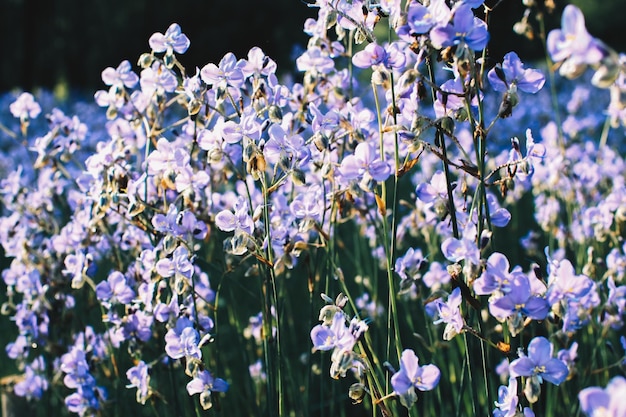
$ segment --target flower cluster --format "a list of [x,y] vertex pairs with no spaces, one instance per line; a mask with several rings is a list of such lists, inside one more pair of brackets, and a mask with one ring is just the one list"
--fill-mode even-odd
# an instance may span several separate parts
[[[6,259],[1,276],[7,291],[1,310],[15,323],[6,352],[24,377],[13,388],[15,395],[41,400],[51,389],[64,398],[68,410],[82,416],[99,415],[123,404],[124,391],[166,415],[191,412],[179,395],[195,396],[195,409],[223,406],[229,414],[309,415],[308,404],[328,400],[309,381],[322,373],[310,351],[330,351],[330,376],[336,380],[353,372],[358,381],[350,386],[350,398],[393,416],[399,407],[430,407],[417,402],[417,391],[441,389],[444,397],[459,390],[450,386],[470,375],[482,375],[488,391],[490,360],[496,357],[501,382],[494,416],[534,415],[529,406],[539,403],[542,381],[565,385],[577,372],[594,379],[598,371],[578,365],[577,348],[614,336],[623,329],[626,312],[626,182],[623,150],[607,146],[624,116],[625,60],[587,32],[579,9],[566,6],[561,27],[547,35],[548,51],[565,77],[583,77],[586,67],[594,68],[591,84],[611,90],[604,117],[589,116],[585,108],[597,95],[584,87],[553,97],[567,117],[558,125],[544,109],[552,104],[542,70],[526,65],[514,51],[499,59],[488,56],[489,30],[487,14],[498,11],[478,0],[383,1],[319,0],[309,5],[318,13],[303,24],[310,42],[297,59],[298,80],[278,76],[276,63],[256,46],[242,59],[230,53],[189,73],[178,59],[192,45],[178,24],[152,36],[136,67],[126,60],[101,72],[105,89],[95,93],[91,112],[79,117],[51,107],[44,97],[23,93],[7,102],[11,123],[1,125],[9,157],[0,156],[0,240]],[[606,388],[587,388],[579,393],[582,410],[591,415],[603,410],[622,411],[612,399],[624,386],[617,376]],[[442,367],[419,364],[414,341]],[[325,302],[314,326],[316,307],[312,301],[320,293]],[[623,363],[609,364],[609,347],[600,355],[611,372]],[[442,412],[459,413],[455,404],[440,404]],[[519,357],[508,364],[511,347],[520,346]],[[223,405],[228,390],[240,405]],[[460,338],[476,337],[479,343],[455,343]],[[432,325],[446,324],[440,338]],[[524,378],[523,396],[518,393],[518,377]],[[387,42],[377,38],[386,23]],[[334,301],[324,293],[341,293]]]

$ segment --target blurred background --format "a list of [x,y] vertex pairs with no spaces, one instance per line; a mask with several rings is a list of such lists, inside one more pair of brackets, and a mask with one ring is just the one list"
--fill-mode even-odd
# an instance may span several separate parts
[[[306,45],[307,38],[302,29],[305,18],[316,16],[317,9],[307,7],[306,0],[0,0],[0,37],[2,46],[0,64],[0,92],[13,89],[28,90],[39,87],[50,89],[61,84],[90,94],[103,86],[100,77],[101,70],[110,66],[115,67],[126,58],[134,65],[140,54],[149,50],[148,39],[153,32],[164,32],[171,23],[178,22],[191,41],[191,47],[181,59],[188,71],[212,62],[217,63],[226,52],[232,51],[241,59],[252,46],[259,46],[278,63],[280,73],[293,72],[295,59]],[[532,42],[512,32],[512,25],[522,18],[525,9],[521,0],[503,0],[495,10],[491,19],[492,39],[489,53],[498,60],[513,44],[521,57],[527,59],[542,59],[543,48],[537,37]],[[626,38],[623,34],[623,18],[626,14],[626,0],[572,0],[586,13],[588,30],[621,52],[625,50]],[[561,10],[569,2],[555,0],[556,10],[552,15],[547,15],[547,30],[559,26]],[[496,0],[487,0],[488,6]],[[541,4],[545,0],[534,0]]]

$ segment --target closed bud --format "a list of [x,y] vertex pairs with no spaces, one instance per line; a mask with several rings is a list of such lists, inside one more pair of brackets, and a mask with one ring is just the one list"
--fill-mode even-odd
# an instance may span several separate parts
[[140,57],[137,64],[143,69],[148,68],[151,66],[154,59],[154,55],[147,53],[143,53]]
[[269,120],[274,123],[280,124],[282,121],[283,116],[282,111],[279,106],[273,105],[269,107],[268,114]]
[[349,396],[353,402],[353,404],[357,404],[361,403],[366,393],[366,388],[363,384],[359,383],[355,383],[350,386],[349,391]]
[[386,71],[378,70],[374,70],[372,74],[371,81],[374,84],[383,86],[388,85],[389,81],[389,75]]
[[294,169],[291,174],[292,178],[292,179],[296,185],[305,185],[306,183],[306,178],[304,172],[299,169]]

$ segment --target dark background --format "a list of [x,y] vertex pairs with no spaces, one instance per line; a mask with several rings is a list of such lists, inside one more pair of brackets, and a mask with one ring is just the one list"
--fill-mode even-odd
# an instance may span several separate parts
[[[115,67],[126,58],[134,65],[141,53],[149,51],[148,39],[153,32],[163,33],[171,23],[178,22],[191,41],[191,47],[181,60],[189,72],[210,62],[217,63],[226,52],[231,51],[242,59],[252,46],[259,46],[279,63],[279,73],[293,72],[295,58],[306,45],[307,38],[302,29],[305,17],[315,17],[318,9],[306,7],[305,0],[0,0],[0,92],[15,88],[29,90],[37,87],[52,88],[59,83],[65,83],[74,89],[90,92],[103,87],[100,77],[101,70],[109,66]],[[496,59],[513,48],[525,59],[540,59],[544,50],[538,40],[532,42],[513,33],[511,27],[523,14],[522,0],[503,0],[492,14],[490,53]],[[626,0],[573,0],[585,11],[589,31],[619,50],[624,50],[625,39],[622,20],[626,13]],[[567,2],[563,0],[556,0],[557,11],[547,19],[548,30],[560,25],[560,12]],[[487,4],[494,4],[496,0],[487,0]]]

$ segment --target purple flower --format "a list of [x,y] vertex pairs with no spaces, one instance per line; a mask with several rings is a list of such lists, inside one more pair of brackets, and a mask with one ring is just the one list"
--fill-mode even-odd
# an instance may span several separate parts
[[460,288],[456,287],[449,296],[447,302],[443,302],[440,298],[434,302],[437,310],[438,316],[439,318],[432,324],[446,323],[443,336],[444,340],[450,340],[462,331],[465,324],[459,308],[462,301],[462,297]]
[[49,385],[48,381],[45,377],[45,363],[43,357],[39,356],[30,364],[26,365],[24,379],[16,383],[14,387],[14,394],[20,397],[25,397],[28,399],[41,399],[44,391],[47,391]]
[[218,66],[212,63],[207,64],[201,69],[200,74],[203,81],[207,84],[220,88],[224,88],[228,85],[236,88],[240,88],[244,84],[245,80],[244,74],[241,69],[234,54],[229,52],[221,59]]
[[594,387],[584,388],[578,395],[579,401],[582,409],[588,417],[592,417],[599,416],[622,417],[626,416],[626,401],[623,400],[626,396],[626,379],[621,376],[617,376],[610,380],[606,388]]
[[402,51],[398,49],[397,44],[392,44],[385,48],[375,43],[370,43],[362,50],[353,55],[352,61],[354,65],[360,68],[370,68],[376,65],[382,65],[388,69],[396,69],[400,70],[405,66],[406,59]]
[[533,69],[528,69],[524,68],[523,64],[515,52],[509,52],[504,56],[502,65],[497,64],[495,68],[491,69],[488,74],[488,78],[492,86],[496,91],[505,92],[510,90],[516,87],[520,90],[524,92],[533,94],[539,91],[543,86],[545,82],[545,77],[540,71]]
[[549,311],[550,307],[546,300],[538,296],[532,294],[529,278],[523,273],[518,271],[511,274],[512,278],[509,284],[507,293],[503,296],[494,300],[489,303],[489,310],[492,315],[498,319],[503,320],[513,315],[522,315],[537,320],[543,320]]
[[519,400],[517,393],[517,388],[518,386],[516,378],[510,378],[508,386],[500,386],[498,390],[498,401],[495,402],[496,409],[492,412],[494,417],[514,417],[517,413],[517,407]]
[[202,353],[199,346],[200,336],[198,332],[193,328],[190,319],[184,318],[179,318],[174,329],[170,329],[165,336],[166,345],[165,348],[166,353],[173,359],[179,359],[185,357],[201,359]]
[[412,33],[419,34],[423,34],[427,33],[435,26],[445,26],[449,21],[451,16],[451,12],[444,0],[432,0],[427,8],[420,3],[414,2],[411,3],[408,10],[407,17],[408,25]]
[[512,377],[524,376],[529,377],[537,377],[540,384],[543,379],[556,385],[558,385],[565,380],[569,373],[567,366],[560,360],[552,357],[553,347],[551,343],[544,337],[535,337],[530,342],[528,346],[528,357],[520,352],[520,358],[511,362],[509,370]]
[[432,29],[430,33],[432,45],[439,49],[446,47],[458,45],[462,46],[465,45],[472,50],[477,51],[484,49],[489,41],[489,34],[486,23],[479,18],[475,17],[470,6],[466,4],[463,4],[455,10],[452,22],[445,26],[439,26]]
[[165,34],[160,33],[158,32],[153,34],[149,39],[149,44],[152,50],[158,53],[165,52],[169,55],[173,51],[179,54],[184,54],[190,45],[190,41],[186,35],[182,33],[180,26],[175,23],[170,25]]
[[401,402],[405,407],[410,408],[417,399],[415,388],[421,391],[428,391],[434,389],[438,384],[440,377],[440,371],[438,367],[432,364],[419,366],[419,360],[414,351],[409,348],[403,351],[400,361],[400,370],[391,377],[391,384],[395,394],[399,396]]
[[344,178],[351,180],[356,179],[362,179],[366,184],[371,179],[378,181],[385,181],[391,173],[391,169],[389,165],[378,156],[373,146],[366,142],[363,142],[358,144],[353,155],[349,155],[344,158],[340,167],[340,171]]
[[546,295],[548,302],[552,305],[562,300],[571,300],[576,301],[581,299],[587,295],[594,287],[594,283],[590,278],[585,275],[576,275],[574,268],[569,260],[566,259],[554,264],[555,268],[550,268],[549,285],[548,291]]
[[327,74],[334,70],[334,61],[317,46],[313,46],[305,51],[305,53],[296,59],[296,63],[298,71],[310,71],[315,74]]
[[126,375],[130,382],[125,388],[137,388],[136,399],[138,403],[144,404],[148,398],[150,390],[149,383],[150,385],[149,367],[144,361],[140,361],[137,365],[128,369]]
[[134,299],[135,294],[131,287],[127,283],[126,278],[120,271],[113,271],[108,277],[106,281],[100,282],[96,287],[96,296],[100,301],[111,304],[128,304]]
[[567,5],[563,11],[561,24],[562,28],[553,30],[548,34],[547,41],[547,48],[553,61],[558,62],[563,61],[560,70],[561,75],[571,78],[579,76],[586,68],[588,64],[597,64],[602,60],[604,53],[602,46],[587,32],[585,25],[584,16],[580,10],[575,6],[571,5]]
[[9,106],[10,111],[13,116],[23,121],[36,118],[41,112],[41,108],[39,104],[34,100],[34,96],[30,93],[24,92],[17,98],[15,102],[11,103]]
[[242,231],[250,235],[253,233],[254,227],[254,223],[250,215],[248,208],[248,202],[242,197],[238,197],[234,205],[234,212],[227,210],[220,211],[215,217],[215,225],[221,230],[226,232],[235,231]]
[[116,69],[109,67],[102,71],[101,76],[102,79],[105,84],[110,86],[119,87],[124,86],[128,88],[134,88],[140,78],[132,70],[131,63],[127,60],[123,60]]
[[167,258],[163,258],[156,263],[155,268],[158,274],[165,278],[174,276],[176,281],[182,281],[176,284],[183,284],[190,281],[194,272],[193,264],[190,262],[188,249],[182,245],[176,248],[173,253],[171,259]]
[[140,75],[140,83],[143,93],[149,96],[155,93],[161,95],[165,93],[165,92],[170,93],[175,91],[178,85],[178,82],[174,73],[159,62],[155,61],[152,66],[143,70]]
[[211,395],[212,392],[226,392],[229,386],[227,382],[219,378],[214,378],[208,370],[201,370],[196,375],[186,386],[187,391],[189,395],[200,394],[200,403],[204,410],[212,408]]

